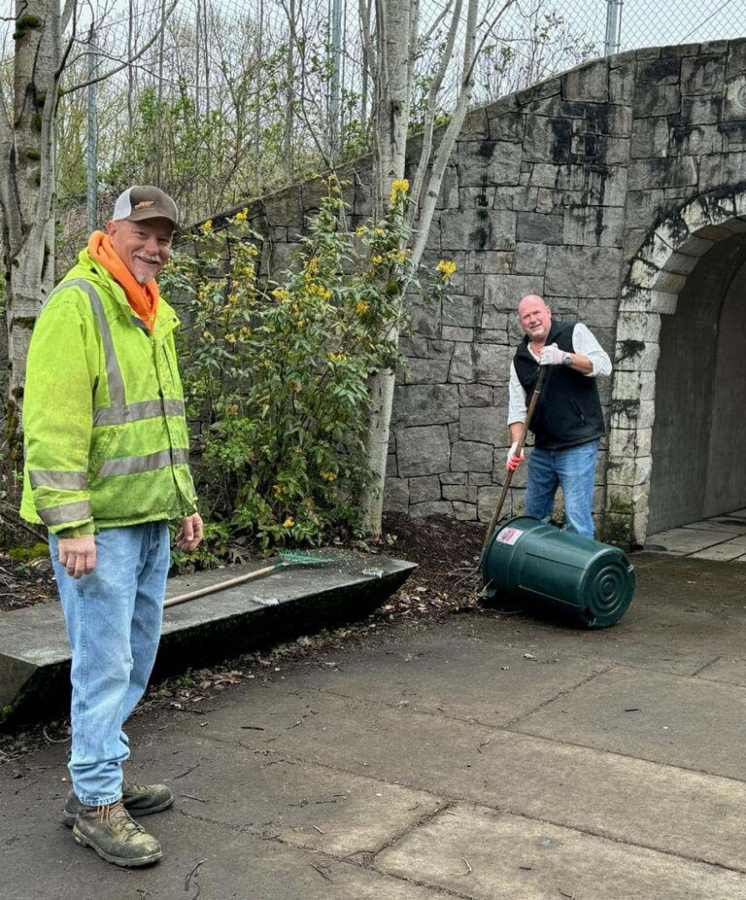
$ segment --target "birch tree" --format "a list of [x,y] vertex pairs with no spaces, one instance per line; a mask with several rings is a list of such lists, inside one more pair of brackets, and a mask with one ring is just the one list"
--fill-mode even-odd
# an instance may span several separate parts
[[52,210],[55,186],[54,155],[54,124],[61,68],[60,35],[71,9],[60,11],[59,0],[17,0],[13,39],[15,43],[12,97],[3,97],[0,107],[0,205],[2,209],[2,240],[7,286],[7,320],[10,373],[7,432],[11,457],[19,461],[19,423],[27,346],[41,299],[52,286],[54,252]]
[[[87,86],[87,82],[63,86],[63,77],[68,66],[73,66],[85,49],[88,36],[78,36],[78,0],[46,0],[16,0],[15,14],[10,21],[14,26],[13,82],[10,94],[0,94],[0,231],[7,289],[6,321],[8,330],[9,386],[6,435],[11,465],[19,465],[21,456],[21,435],[20,422],[27,349],[37,312],[54,283],[54,207],[56,188],[55,157],[55,122],[60,96]],[[112,63],[94,80],[101,81],[122,70],[146,51],[159,36],[157,31],[130,59]]]
[[[376,0],[375,22],[371,22],[367,0],[358,0],[366,58],[369,62],[373,87],[372,132],[374,164],[374,208],[376,216],[381,216],[389,200],[394,182],[404,179],[414,73],[418,46],[425,41],[445,22],[447,31],[440,56],[428,90],[423,133],[416,138],[421,147],[411,191],[409,212],[411,265],[414,271],[422,258],[447,164],[468,110],[474,86],[476,62],[502,16],[515,0],[489,0],[480,14],[480,0],[451,0],[425,34],[420,34],[420,0]],[[374,476],[372,485],[364,500],[366,531],[374,536],[381,532],[383,497],[395,379],[392,369],[377,372],[370,385],[372,407],[366,445],[368,462]],[[454,108],[436,151],[434,133],[438,101],[446,74],[459,44],[461,49],[460,73]],[[389,337],[394,344],[398,344],[398,330],[393,330]],[[406,285],[401,285],[399,301],[404,304]]]

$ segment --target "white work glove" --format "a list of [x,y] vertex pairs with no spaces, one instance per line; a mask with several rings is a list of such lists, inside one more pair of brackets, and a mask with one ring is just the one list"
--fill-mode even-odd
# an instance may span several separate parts
[[506,470],[514,471],[525,459],[523,452],[519,455],[516,453],[518,445],[518,441],[512,443],[510,450],[508,451],[506,463]]
[[566,354],[566,352],[559,349],[555,343],[544,347],[541,351],[540,356],[540,366],[555,365],[561,365]]

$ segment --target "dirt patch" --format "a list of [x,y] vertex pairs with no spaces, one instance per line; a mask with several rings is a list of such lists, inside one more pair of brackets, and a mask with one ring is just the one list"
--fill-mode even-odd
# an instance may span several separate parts
[[388,612],[396,617],[410,614],[415,616],[430,613],[444,612],[451,608],[474,603],[476,592],[480,587],[477,571],[486,526],[470,522],[461,522],[440,516],[423,519],[413,519],[401,514],[388,514],[384,520],[384,536],[379,547],[381,553],[415,562],[420,566],[405,584],[379,612]]
[[384,540],[394,538],[391,548],[404,558],[418,563],[430,574],[448,577],[463,566],[473,567],[478,561],[487,526],[472,522],[461,522],[442,516],[414,519],[402,514],[388,514],[384,519]]
[[47,558],[39,558],[24,562],[18,562],[5,555],[0,555],[0,612],[9,612],[40,603],[56,602],[57,598],[56,583],[53,576],[51,561]]

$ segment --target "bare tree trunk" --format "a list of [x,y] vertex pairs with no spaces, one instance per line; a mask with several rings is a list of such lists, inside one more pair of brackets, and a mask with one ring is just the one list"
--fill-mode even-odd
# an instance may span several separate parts
[[255,160],[254,171],[260,178],[260,161],[262,157],[261,106],[259,99],[261,95],[263,72],[261,61],[263,57],[264,31],[264,0],[259,0],[259,19],[257,33],[255,66],[256,70],[254,124],[254,135],[255,147],[254,156]]
[[[163,114],[162,108],[163,88],[163,67],[164,63],[163,54],[165,25],[166,7],[165,0],[161,1],[161,32],[159,42],[158,65],[158,82],[156,91],[157,105],[156,130],[156,176],[155,180],[156,186],[161,187],[163,179],[162,172],[162,141],[161,126]],[[131,70],[130,66],[127,70]]]
[[[372,81],[375,91],[375,72],[376,60],[373,45],[373,33],[371,25],[371,16],[372,0],[359,0],[358,10],[360,18],[360,27],[362,47],[362,77],[361,100],[361,111],[360,118],[362,135],[366,135],[369,127],[368,114],[370,87]],[[375,105],[375,98],[372,103]]]
[[[134,134],[134,113],[133,109],[134,89],[134,71],[132,65],[127,65],[127,113],[129,134]],[[128,0],[128,21],[127,44],[127,55],[128,59],[132,57],[133,53],[134,13],[134,0]]]
[[[22,459],[21,415],[27,351],[35,319],[42,302],[53,286],[54,272],[54,207],[56,188],[55,126],[61,74],[73,45],[71,38],[61,50],[61,23],[66,26],[72,18],[75,33],[76,1],[66,0],[61,17],[59,0],[16,0],[15,42],[12,109],[0,98],[0,212],[2,251],[8,282],[8,302],[6,318],[8,333],[9,385],[7,428],[8,459],[11,467],[19,467]],[[128,64],[124,63],[97,77],[95,82],[104,80]],[[90,80],[68,89],[67,93],[88,86]]]
[[12,113],[4,107],[0,112],[0,200],[3,216],[3,255],[9,279],[7,317],[10,377],[6,436],[11,467],[19,467],[22,459],[21,415],[26,356],[35,318],[43,298],[52,288],[54,245],[49,239],[55,187],[53,142],[58,80],[56,74],[59,63],[59,0],[17,0],[14,69],[14,104]]
[[[403,177],[406,137],[409,124],[414,60],[416,50],[419,9],[419,0],[378,0],[378,54],[375,83],[377,103],[373,111],[376,191],[376,214],[381,215],[388,200],[392,179]],[[463,49],[462,77],[457,103],[430,170],[437,94],[456,45],[456,36],[461,24],[462,0],[456,0],[449,30],[428,99],[421,155],[415,178],[408,221],[413,225],[419,212],[411,257],[412,266],[418,266],[425,247],[445,169],[466,115],[473,87],[475,62],[487,38],[505,11],[515,0],[506,0],[485,29],[479,44],[477,38],[479,0],[468,0]],[[369,465],[374,475],[372,486],[363,502],[365,513],[364,525],[369,534],[380,534],[395,375],[390,369],[375,374],[370,386],[372,407],[366,444]],[[388,336],[394,343],[398,343],[398,330]],[[405,285],[399,299],[403,304]]]
[[[411,259],[414,266],[419,265],[427,240],[446,167],[464,121],[471,98],[474,82],[475,65],[478,53],[476,46],[476,35],[478,8],[478,0],[469,0],[464,44],[461,86],[454,111],[437,151],[428,179],[427,190],[420,206],[421,190],[425,181],[427,166],[431,153],[435,104],[429,104],[425,133],[427,142],[427,160],[424,147],[417,174],[418,190],[412,201],[419,207],[419,221],[413,245]],[[494,21],[492,28],[512,0],[508,0]]]
[[284,136],[284,154],[283,164],[288,182],[292,182],[294,171],[293,148],[293,137],[295,97],[295,41],[294,37],[296,25],[296,0],[290,0],[288,13],[289,21],[289,34],[286,65],[286,102]]
[[392,182],[404,177],[406,143],[410,114],[409,72],[410,36],[410,0],[377,0],[377,44],[379,92],[377,102],[374,153],[375,175],[375,214],[381,217],[387,208]]
[[[210,43],[210,35],[213,22],[211,12],[213,7],[208,7],[208,0],[203,0],[204,15],[203,49],[205,77],[205,106],[204,119],[208,124],[206,131],[206,137],[207,175],[206,179],[205,206],[209,204],[210,194],[213,187],[213,160],[212,129],[209,125],[212,112],[211,95],[211,60],[209,51]],[[197,110],[197,123],[201,119]]]
[[[201,108],[201,87],[200,83],[201,65],[202,60],[201,49],[202,15],[202,4],[197,0],[195,15],[195,44],[194,48],[195,60],[195,83],[194,112],[196,117],[199,117]],[[188,117],[188,110],[184,112]]]
[[[404,177],[407,132],[410,116],[411,47],[416,39],[411,30],[414,23],[411,0],[377,0],[377,103],[374,112],[374,208],[376,217],[382,217],[388,206],[392,183]],[[393,370],[385,369],[375,373],[370,382],[371,412],[366,444],[367,464],[374,474],[373,483],[364,500],[364,527],[369,534],[380,534],[381,528],[383,497],[395,379]],[[391,341],[398,344],[398,328],[388,336]]]

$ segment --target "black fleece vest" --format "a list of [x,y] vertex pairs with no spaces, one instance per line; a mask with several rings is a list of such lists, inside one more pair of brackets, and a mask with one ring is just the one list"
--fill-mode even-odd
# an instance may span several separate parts
[[[567,366],[548,366],[542,390],[530,427],[535,437],[535,446],[548,450],[560,450],[587,443],[604,435],[605,431],[602,412],[595,378],[586,376]],[[513,359],[517,375],[526,392],[528,404],[538,376],[539,367],[528,348],[528,337],[524,337]],[[572,339],[575,322],[553,322],[545,345],[556,343],[562,351],[574,353]]]

